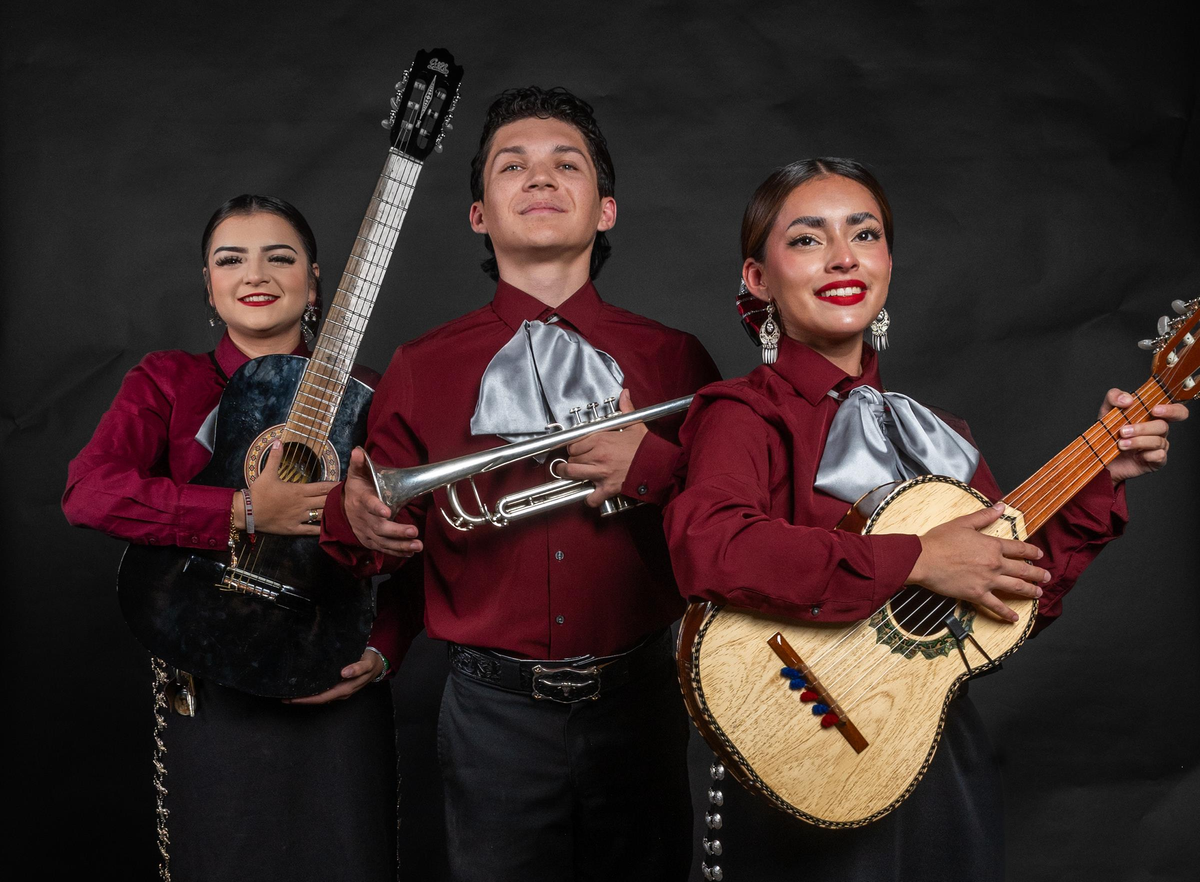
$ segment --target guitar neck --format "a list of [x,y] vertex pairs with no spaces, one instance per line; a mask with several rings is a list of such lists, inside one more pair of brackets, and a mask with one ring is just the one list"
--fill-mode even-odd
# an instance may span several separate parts
[[388,155],[356,237],[352,251],[298,389],[286,426],[284,440],[323,440],[327,438],[350,377],[365,329],[373,309],[423,164],[392,149]]
[[1154,406],[1174,400],[1159,380],[1153,376],[1133,393],[1135,403],[1126,409],[1114,408],[1080,435],[1037,472],[1004,498],[1003,502],[1023,512],[1027,534],[1032,534],[1037,530],[1121,453],[1118,444],[1121,426],[1149,421],[1153,417],[1150,411]]

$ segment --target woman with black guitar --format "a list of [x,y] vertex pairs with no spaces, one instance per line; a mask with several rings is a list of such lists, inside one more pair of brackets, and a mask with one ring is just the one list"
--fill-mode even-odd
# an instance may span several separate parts
[[[1006,538],[988,534],[1006,518],[1001,492],[961,420],[882,389],[876,350],[885,347],[893,235],[891,209],[880,185],[861,164],[847,159],[817,159],[793,163],[775,172],[754,192],[742,226],[743,282],[738,307],[763,350],[765,364],[743,378],[712,384],[699,392],[680,435],[687,459],[686,487],[666,511],[666,530],[681,591],[695,601],[682,625],[679,660],[690,712],[718,756],[709,815],[706,878],[722,878],[741,860],[770,865],[816,879],[1003,879],[1003,842],[999,783],[982,723],[967,697],[934,704],[933,724],[945,713],[940,745],[929,763],[928,742],[919,750],[915,790],[907,777],[875,810],[838,814],[859,790],[881,789],[887,774],[861,774],[861,763],[882,760],[885,771],[896,755],[884,741],[906,727],[890,723],[882,714],[911,703],[921,684],[875,696],[873,686],[893,668],[910,675],[942,663],[961,681],[964,665],[987,666],[972,642],[989,621],[1025,637],[1032,612],[1021,616],[1010,606],[1039,607],[1038,626],[1061,613],[1061,598],[1105,543],[1121,533],[1126,517],[1123,482],[1166,464],[1168,423],[1187,418],[1185,405],[1110,389],[1101,408],[1103,443],[1074,463],[1076,486],[1030,541],[1016,523]],[[852,504],[878,485],[928,474],[951,476],[967,499],[978,492],[972,513],[933,522],[938,526],[871,534],[834,529]],[[729,642],[735,663],[705,653],[730,617],[744,611],[745,630]],[[860,622],[826,652],[810,651],[800,638],[821,639],[841,623]],[[769,801],[815,826],[752,802],[727,780],[729,771]],[[782,795],[797,768],[818,809]],[[908,585],[924,586],[926,599],[890,603]],[[784,724],[763,734],[744,723],[775,715]],[[830,751],[828,763],[805,766],[820,749]],[[1032,534],[1035,510],[1021,509]],[[857,654],[877,660],[852,669]],[[870,328],[875,347],[862,339]]]
[[[371,640],[361,659],[341,669],[341,682],[321,694],[287,701],[257,697],[155,665],[156,719],[155,756],[159,843],[164,878],[182,880],[307,878],[393,880],[396,867],[396,789],[394,736],[390,689],[374,686],[398,660],[420,624],[420,610],[397,606],[398,591],[382,590]],[[225,202],[212,217],[202,235],[203,279],[211,324],[226,328],[214,352],[153,351],[130,371],[90,442],[71,463],[63,507],[69,521],[133,543],[223,550],[233,537],[272,534],[316,537],[329,482],[291,483],[278,477],[281,449],[277,441],[259,478],[247,489],[188,484],[207,465],[212,452],[215,411],[229,377],[250,359],[273,354],[309,355],[303,336],[311,339],[321,308],[316,242],[301,212],[278,198],[244,195]],[[357,367],[352,375],[373,387],[379,374]]]

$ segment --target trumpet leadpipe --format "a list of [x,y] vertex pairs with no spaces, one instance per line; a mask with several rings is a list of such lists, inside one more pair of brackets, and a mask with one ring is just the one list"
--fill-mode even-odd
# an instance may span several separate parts
[[[502,445],[482,451],[431,464],[402,468],[380,468],[366,458],[377,495],[391,510],[393,515],[409,502],[427,493],[446,488],[477,475],[498,469],[524,459],[545,454],[601,431],[617,430],[634,424],[647,422],[684,411],[689,407],[693,396],[686,396],[625,413],[618,413],[565,429],[556,429],[538,437]],[[479,516],[466,517],[464,512],[457,513],[465,522],[475,523],[480,516],[491,522],[495,517],[483,505]],[[539,510],[564,504],[587,495],[577,493],[561,500],[537,506]]]

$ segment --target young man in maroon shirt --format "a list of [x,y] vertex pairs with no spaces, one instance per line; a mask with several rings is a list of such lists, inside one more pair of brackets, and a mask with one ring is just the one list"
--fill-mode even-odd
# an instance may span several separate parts
[[[566,476],[591,480],[598,486],[586,503],[509,525],[460,533],[438,515],[444,494],[413,500],[395,519],[377,497],[357,452],[346,482],[328,498],[321,541],[333,556],[365,574],[389,570],[423,549],[429,636],[450,641],[451,665],[439,721],[439,755],[443,769],[450,859],[456,880],[686,879],[690,863],[691,816],[685,757],[688,729],[674,675],[668,626],[683,611],[662,539],[659,505],[666,500],[677,459],[678,418],[592,436],[571,446]],[[551,359],[532,342],[535,336],[594,365],[614,360],[622,410],[690,394],[719,375],[696,338],[603,302],[591,283],[610,252],[604,233],[616,223],[613,164],[589,105],[564,90],[527,89],[507,91],[491,106],[472,171],[471,225],[495,256],[483,266],[498,283],[492,302],[399,348],[375,396],[369,423],[368,452],[381,466],[413,466],[497,446],[502,440],[484,430],[472,435],[472,419],[487,409],[480,382],[500,396],[528,379],[546,401],[511,403],[554,415],[549,400],[580,385],[578,362]],[[526,460],[475,480],[488,502],[547,480],[545,466]],[[602,520],[594,508],[617,492],[651,504]],[[522,353],[535,365],[531,376],[505,375],[500,351]]]

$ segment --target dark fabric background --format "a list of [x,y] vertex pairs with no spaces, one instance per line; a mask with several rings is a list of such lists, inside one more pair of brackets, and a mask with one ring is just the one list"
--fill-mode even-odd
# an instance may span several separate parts
[[[617,162],[620,216],[600,288],[607,299],[698,334],[727,376],[748,371],[757,357],[733,319],[739,216],[751,190],[776,164],[822,153],[866,160],[888,187],[897,217],[891,341],[883,369],[889,386],[966,416],[1002,485],[1015,486],[1089,423],[1109,386],[1137,387],[1148,375],[1149,358],[1134,347],[1173,298],[1194,298],[1200,282],[1196,36],[1180,4],[874,2],[432,3],[10,3],[3,11],[3,395],[0,420],[5,469],[3,627],[8,834],[49,878],[100,868],[138,879],[154,873],[149,684],[145,654],[124,629],[112,592],[121,543],[67,526],[58,507],[68,459],[84,444],[127,369],[152,348],[211,349],[216,339],[203,319],[197,242],[207,216],[224,198],[246,191],[279,194],[303,208],[317,233],[326,279],[338,277],[387,146],[380,125],[392,86],[418,48],[447,45],[468,71],[446,151],[428,161],[361,356],[381,370],[395,345],[489,300],[492,286],[477,268],[484,249],[467,227],[468,167],[487,103],[500,88],[533,82],[565,85],[593,101]],[[1196,548],[1198,432],[1188,424],[1175,431],[1170,470],[1130,486],[1131,528],[1067,597],[1065,618],[972,690],[999,748],[1006,788],[1010,879],[1188,879],[1200,802]],[[440,879],[444,861],[432,736],[445,660],[440,645],[419,643],[395,685],[404,777],[402,861],[407,879]],[[699,806],[708,754],[697,741],[694,778]]]

